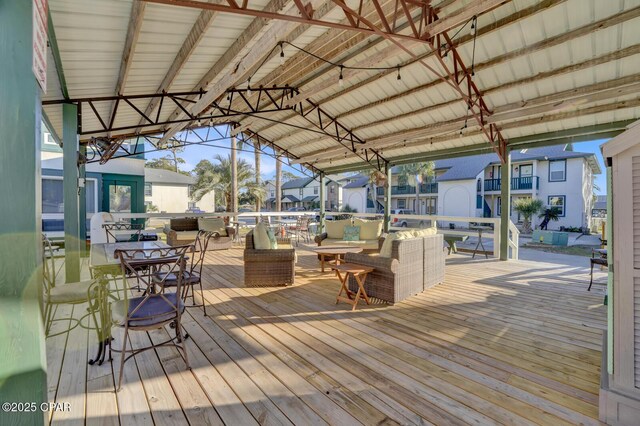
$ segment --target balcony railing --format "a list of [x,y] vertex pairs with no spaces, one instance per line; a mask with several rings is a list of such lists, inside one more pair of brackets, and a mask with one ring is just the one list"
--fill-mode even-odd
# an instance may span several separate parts
[[[392,188],[392,195],[415,195],[415,186],[409,185],[405,185],[401,186],[393,185]],[[420,185],[420,194],[437,194],[438,190],[438,185],[437,181],[432,183],[424,183]],[[377,196],[384,196],[384,187],[377,187]]]
[[[532,190],[535,181],[535,190],[539,189],[539,176],[529,176],[527,177],[520,177],[511,179],[511,190]],[[484,191],[501,191],[501,179],[486,179],[484,182]]]

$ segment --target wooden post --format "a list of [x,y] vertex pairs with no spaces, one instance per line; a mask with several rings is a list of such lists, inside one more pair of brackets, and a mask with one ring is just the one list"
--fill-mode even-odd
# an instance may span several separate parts
[[[501,166],[501,208],[500,237],[500,242],[499,246],[500,254],[500,260],[509,260],[509,231],[510,211],[511,199],[510,201],[511,165],[511,153],[509,148],[507,146],[505,162]],[[495,251],[499,247],[494,247]]]
[[325,220],[325,214],[326,192],[325,183],[326,181],[324,173],[320,173],[319,181],[320,189],[319,187],[320,209],[320,219],[319,228],[317,234],[321,234],[324,230]]
[[80,281],[80,231],[79,188],[78,182],[79,174],[77,161],[79,151],[77,105],[73,104],[63,104],[63,188],[64,210],[65,256],[65,272],[66,282],[75,282]]
[[384,193],[384,232],[388,233],[390,228],[390,224],[392,185],[392,176],[390,164],[386,163],[385,166],[386,179],[384,187],[385,188]]
[[[83,162],[79,167],[79,178],[83,185],[79,187],[79,228],[80,250],[82,256],[86,255],[87,228],[86,225],[87,208],[86,201],[86,166]],[[86,155],[86,145],[82,144],[79,148],[80,155],[84,158]]]
[[282,193],[281,183],[282,179],[282,164],[278,158],[276,153],[276,162],[275,167],[276,165],[275,187],[276,207],[276,211],[278,212],[282,211],[282,207],[281,203]]
[[[258,188],[262,187],[262,182],[260,172],[261,174],[261,156],[260,145],[258,141],[254,141],[254,151],[255,181]],[[265,201],[260,195],[256,199],[255,211],[260,212],[261,210],[261,203]]]
[[0,255],[2,266],[0,276],[0,310],[2,318],[0,328],[0,346],[3,355],[0,364],[0,402],[34,402],[38,409],[32,411],[8,412],[0,409],[0,425],[43,425],[45,413],[39,410],[40,404],[47,400],[45,344],[40,303],[42,299],[41,184],[40,150],[41,130],[41,93],[32,70],[33,38],[33,14],[31,1],[0,1],[0,55],[3,59],[0,65],[0,127],[2,131],[0,139],[0,204]]
[[237,169],[237,150],[236,152],[237,144],[237,140],[234,134],[231,138],[231,153],[230,157],[231,161],[232,192],[231,199],[231,205],[230,207],[232,212],[238,212],[238,192]]

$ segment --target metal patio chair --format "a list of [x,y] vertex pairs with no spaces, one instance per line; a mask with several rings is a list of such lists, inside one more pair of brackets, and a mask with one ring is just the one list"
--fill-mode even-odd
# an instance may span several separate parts
[[[113,349],[110,344],[110,351],[121,352],[120,369],[117,389],[120,390],[124,369],[124,363],[137,354],[143,351],[163,346],[172,346],[177,348],[182,355],[188,369],[190,369],[187,352],[185,346],[181,319],[185,306],[182,296],[183,292],[182,285],[185,269],[186,253],[192,249],[191,245],[173,247],[130,250],[116,250],[115,255],[120,261],[124,286],[126,287],[127,275],[135,275],[139,284],[143,287],[143,295],[135,297],[129,297],[129,292],[125,291],[125,299],[114,302],[111,307],[112,324],[124,328],[124,335],[121,349]],[[175,330],[175,336],[164,341],[140,348],[127,348],[129,331],[145,331],[163,328],[167,325],[171,325]],[[155,274],[160,272],[164,274],[165,280],[154,280]],[[176,279],[168,286],[165,279],[175,275]]]
[[[142,224],[122,223],[114,223],[112,224],[104,224],[102,228],[106,231],[107,243],[127,242],[134,241],[141,241],[142,233],[144,227]],[[129,232],[117,232],[119,231],[131,231]],[[123,234],[128,237],[123,238]]]

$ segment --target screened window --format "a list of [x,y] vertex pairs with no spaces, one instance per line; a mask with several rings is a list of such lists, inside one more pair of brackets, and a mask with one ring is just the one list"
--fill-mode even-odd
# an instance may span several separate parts
[[406,207],[406,200],[404,199],[398,199],[397,201],[397,205],[398,209],[405,209]]
[[314,190],[314,195],[317,195],[319,192],[319,187],[315,187],[313,188]]
[[551,182],[566,181],[566,160],[555,160],[553,161],[549,161],[549,181]]
[[144,184],[144,195],[147,196],[152,196],[152,184],[148,182]]
[[548,200],[549,207],[553,209],[554,208],[558,210],[558,214],[563,217],[565,216],[566,198],[565,196],[550,196],[549,195]]
[[[42,214],[63,214],[64,210],[63,179],[47,178],[42,178]],[[85,184],[86,198],[86,213],[95,213],[97,210],[97,202],[96,179],[87,179]]]

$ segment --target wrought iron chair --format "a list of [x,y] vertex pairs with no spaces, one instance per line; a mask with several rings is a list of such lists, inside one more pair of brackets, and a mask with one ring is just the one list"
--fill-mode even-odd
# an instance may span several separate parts
[[[187,252],[193,248],[189,245],[175,247],[131,250],[115,250],[115,256],[120,260],[124,286],[126,286],[127,275],[135,275],[139,282],[144,288],[143,295],[130,298],[126,290],[124,299],[113,303],[111,307],[112,324],[124,328],[124,335],[121,349],[113,349],[110,344],[110,351],[121,352],[120,369],[117,389],[120,390],[124,369],[124,363],[140,352],[162,346],[173,346],[179,349],[184,359],[186,366],[190,369],[187,352],[184,343],[183,329],[181,323],[181,317],[185,307],[182,297],[182,279],[185,269],[185,257]],[[145,331],[164,328],[165,325],[172,325],[175,330],[175,336],[165,341],[141,348],[127,348],[129,331]],[[157,272],[163,272],[165,278],[173,275],[178,278],[169,286],[176,291],[167,291],[165,280],[154,280],[153,278]]]
[[[202,270],[208,245],[211,238],[216,239],[220,237],[220,233],[201,230],[198,233],[194,245],[194,252],[191,258],[190,267],[183,274],[182,284],[183,290],[182,295],[182,299],[186,301],[190,294],[192,300],[192,304],[186,307],[202,307],[205,316],[207,316],[204,296],[202,284]],[[153,275],[153,281],[164,281],[166,288],[171,288],[177,286],[177,278],[175,273],[170,273],[168,277],[165,272],[158,272]],[[199,284],[202,302],[198,305],[195,300],[195,294],[194,287]],[[199,253],[197,256],[195,252]]]
[[598,265],[602,267],[608,267],[607,249],[592,249],[592,255],[590,259],[590,282],[589,286],[587,290],[590,291],[592,287],[593,283],[593,273],[594,265]]
[[289,237],[293,236],[296,240],[296,245],[299,245],[300,239],[302,237],[303,241],[309,243],[311,240],[311,236],[309,228],[311,222],[311,218],[306,216],[298,216],[296,219],[296,224],[292,225],[287,228],[287,233]]
[[[142,236],[142,231],[144,227],[142,224],[122,223],[114,223],[112,224],[104,224],[103,227],[105,230],[108,243],[127,242],[134,241],[140,241]],[[130,232],[117,232],[119,231],[132,231]],[[126,235],[125,239],[122,235]]]
[[[96,280],[92,280],[56,285],[56,271],[55,266],[54,249],[49,239],[42,233],[43,253],[43,273],[45,336],[51,337],[70,332],[78,326],[88,329],[97,329],[98,322],[96,316],[98,310],[99,284]],[[84,303],[90,304],[86,314],[79,318],[65,317],[67,318],[53,318],[54,314],[54,308],[59,305],[67,304],[78,305]],[[64,330],[50,335],[52,324],[57,321],[67,321],[69,326]],[[91,315],[93,321],[93,326],[83,324],[82,321]]]

